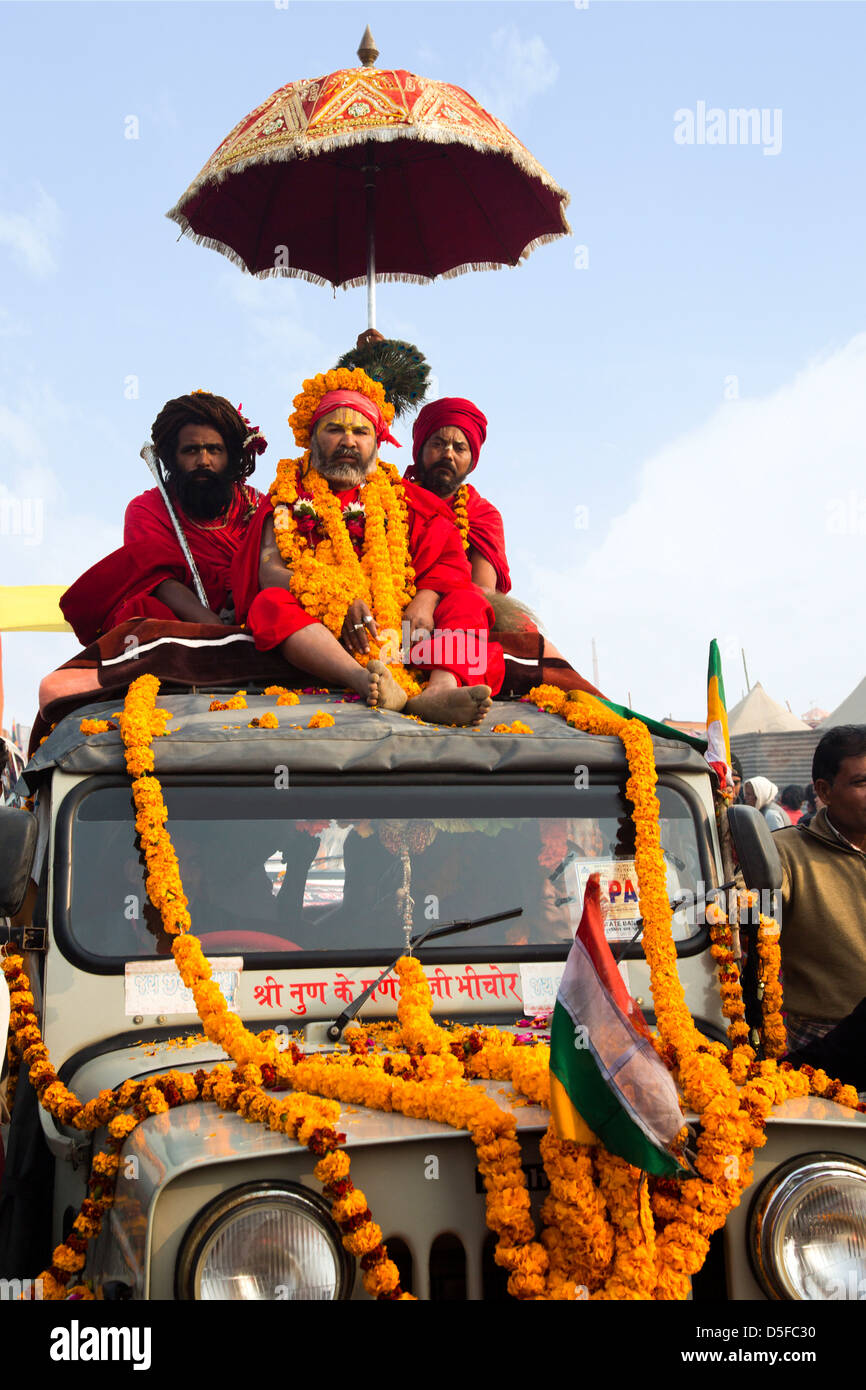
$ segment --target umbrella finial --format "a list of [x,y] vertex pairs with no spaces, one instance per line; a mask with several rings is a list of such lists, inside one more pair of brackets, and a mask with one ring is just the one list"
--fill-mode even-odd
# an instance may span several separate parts
[[379,55],[379,51],[376,46],[369,25],[365,29],[357,54],[360,59],[363,66],[368,67],[373,67]]

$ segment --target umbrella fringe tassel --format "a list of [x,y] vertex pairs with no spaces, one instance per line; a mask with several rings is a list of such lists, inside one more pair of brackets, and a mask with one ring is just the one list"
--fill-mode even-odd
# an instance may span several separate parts
[[[291,266],[276,266],[258,271],[251,271],[241,256],[225,242],[194,232],[185,216],[173,212],[170,216],[181,228],[180,237],[186,237],[195,244],[219,252],[240,269],[258,279],[273,278],[298,278],[320,287],[348,290],[363,286],[367,283],[366,274],[347,281],[336,283],[309,271]],[[564,233],[544,233],[524,246],[516,263],[486,261],[465,263],[434,276],[396,272],[376,272],[376,284],[401,283],[426,285],[460,276],[470,272],[517,268],[537,247],[560,239]]]

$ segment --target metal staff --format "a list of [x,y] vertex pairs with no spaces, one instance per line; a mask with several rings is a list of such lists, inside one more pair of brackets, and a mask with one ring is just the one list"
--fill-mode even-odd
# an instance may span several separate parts
[[208,599],[187,540],[171,504],[159,470],[156,451],[151,444],[145,442],[139,454],[147,465],[155,479],[177,536],[182,552],[191,572],[194,585],[198,599],[205,608],[210,608]]

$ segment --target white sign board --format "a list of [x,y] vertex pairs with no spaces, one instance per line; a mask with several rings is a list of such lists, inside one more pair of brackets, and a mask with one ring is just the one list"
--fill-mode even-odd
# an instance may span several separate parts
[[533,963],[521,963],[519,967],[520,973],[521,991],[524,1009],[528,1016],[554,1009],[559,986],[565,966],[565,962],[535,962]]
[[[125,963],[125,1016],[183,1015],[197,1018],[198,1012],[191,991],[184,986],[174,961],[138,961]],[[230,1010],[234,1009],[243,965],[243,957],[221,957],[218,961],[211,961],[212,979],[219,987]]]

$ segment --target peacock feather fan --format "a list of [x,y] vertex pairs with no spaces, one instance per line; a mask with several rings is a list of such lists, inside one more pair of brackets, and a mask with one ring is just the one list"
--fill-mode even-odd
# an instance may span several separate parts
[[341,356],[335,365],[339,368],[360,368],[381,384],[398,417],[421,406],[425,399],[431,372],[425,358],[417,347],[407,342],[389,339],[383,339],[358,346]]

